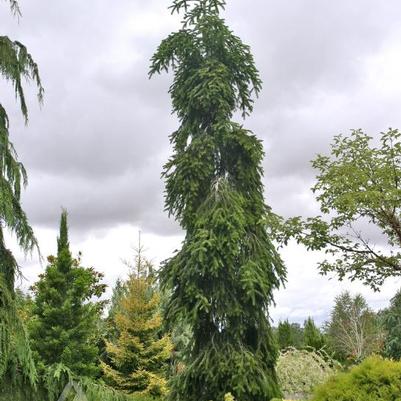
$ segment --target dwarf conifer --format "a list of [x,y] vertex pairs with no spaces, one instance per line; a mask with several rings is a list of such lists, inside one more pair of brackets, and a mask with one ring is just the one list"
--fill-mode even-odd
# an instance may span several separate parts
[[132,268],[128,281],[124,283],[115,305],[113,313],[110,318],[113,322],[114,332],[114,338],[106,342],[107,361],[102,363],[105,380],[115,388],[129,394],[141,392],[154,396],[165,395],[167,391],[166,374],[172,348],[172,344],[168,335],[162,335],[162,321],[160,313],[160,293],[154,286],[154,276],[148,272],[152,271],[150,263],[138,251],[135,264]]
[[34,314],[30,332],[32,339],[32,347],[36,354],[40,365],[49,366],[56,364],[61,364],[65,366],[78,376],[95,377],[101,372],[98,361],[99,351],[96,344],[97,336],[97,324],[103,304],[102,302],[92,300],[92,297],[100,297],[105,289],[105,285],[99,283],[103,276],[92,268],[85,268],[80,266],[80,261],[73,258],[69,248],[67,214],[63,212],[61,218],[57,257],[49,257],[49,264],[37,283],[33,287],[35,297],[33,310]]

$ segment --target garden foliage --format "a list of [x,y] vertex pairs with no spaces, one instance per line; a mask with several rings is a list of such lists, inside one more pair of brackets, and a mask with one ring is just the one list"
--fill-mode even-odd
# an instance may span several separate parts
[[318,351],[311,349],[307,349],[299,350],[295,348],[290,348],[281,352],[277,363],[277,372],[281,388],[286,398],[291,399],[307,399],[311,395],[314,388],[318,385],[323,383],[336,372],[340,365],[332,359],[323,351]]
[[354,362],[359,362],[371,354],[380,352],[383,346],[383,331],[378,318],[374,311],[370,309],[366,301],[361,295],[351,296],[349,292],[344,292],[337,297],[328,323],[326,329],[328,344],[331,349],[340,360],[348,360]]
[[111,386],[128,394],[139,393],[151,396],[161,396],[167,393],[166,375],[173,345],[168,335],[162,335],[162,321],[160,313],[160,295],[158,290],[154,288],[154,277],[146,275],[143,268],[145,262],[140,261],[136,264],[141,266],[131,273],[127,283],[120,284],[120,288],[111,320],[114,329],[112,338],[106,342],[106,361],[102,363],[104,378]]
[[360,365],[356,366],[346,373],[340,373],[332,377],[324,384],[317,388],[311,400],[317,401],[401,401],[401,362],[397,362],[389,360],[383,359],[377,356],[372,356],[363,361]]
[[41,274],[39,281],[32,287],[35,295],[32,321],[29,326],[32,340],[32,346],[39,364],[42,368],[56,364],[61,364],[67,367],[78,376],[96,378],[100,373],[99,360],[99,350],[96,343],[97,335],[97,323],[100,319],[103,303],[93,299],[101,296],[105,289],[105,285],[101,284],[102,275],[91,268],[80,267],[79,260],[73,260],[69,247],[67,220],[67,213],[63,212],[61,218],[57,257],[50,257],[45,273]]
[[[380,146],[374,146],[372,137],[359,130],[353,130],[350,136],[339,135],[334,138],[330,155],[318,155],[311,164],[318,172],[316,183],[312,189],[315,194],[323,215],[304,220],[300,217],[289,219],[282,228],[284,235],[280,238],[285,244],[291,236],[312,250],[324,250],[330,257],[319,264],[322,273],[335,272],[341,280],[346,277],[361,280],[377,291],[386,278],[401,276],[401,205],[400,201],[401,181],[401,133],[394,128],[380,134]],[[377,229],[386,241],[386,247],[376,247],[369,239],[372,230],[365,230],[368,226]]]

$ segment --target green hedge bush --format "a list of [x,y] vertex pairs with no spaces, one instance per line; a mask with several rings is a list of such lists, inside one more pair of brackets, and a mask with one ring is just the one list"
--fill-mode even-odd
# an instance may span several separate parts
[[347,372],[338,374],[329,379],[325,384],[317,387],[311,401],[401,401],[401,363],[375,356],[368,358],[359,365]]

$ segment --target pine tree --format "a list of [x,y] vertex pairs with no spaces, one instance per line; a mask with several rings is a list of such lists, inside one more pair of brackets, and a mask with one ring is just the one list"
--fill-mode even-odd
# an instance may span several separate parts
[[62,212],[58,242],[57,258],[49,257],[49,263],[44,274],[40,275],[39,281],[34,285],[33,290],[35,295],[34,308],[34,316],[31,326],[32,347],[36,354],[41,365],[47,367],[56,364],[63,364],[78,376],[95,377],[99,375],[100,369],[98,361],[99,351],[96,343],[97,325],[103,305],[101,301],[91,301],[92,297],[100,297],[105,289],[105,285],[99,283],[103,276],[92,268],[84,268],[79,265],[80,260],[73,259],[69,248],[67,218],[67,212]]
[[160,312],[160,293],[153,286],[154,280],[153,276],[148,274],[150,263],[138,252],[135,265],[131,272],[128,280],[124,285],[124,290],[119,297],[119,302],[115,308],[114,325],[118,334],[116,339],[106,342],[106,348],[108,360],[102,363],[105,380],[112,386],[129,394],[141,392],[155,396],[165,395],[167,391],[165,375],[170,357],[172,346],[169,336],[161,336],[162,322]]
[[[17,159],[17,155],[9,137],[9,121],[7,112],[0,102],[0,383],[8,372],[14,379],[16,374],[21,374],[33,384],[36,380],[36,372],[32,360],[25,328],[16,310],[15,292],[14,287],[15,278],[18,273],[18,265],[11,252],[7,249],[4,238],[4,227],[14,233],[21,249],[27,253],[31,251],[38,246],[34,233],[28,222],[27,217],[21,206],[21,190],[27,183],[27,175],[23,166]],[[24,45],[5,36],[0,36],[0,75],[14,86],[15,96],[19,100],[21,111],[26,122],[28,118],[28,111],[22,84],[24,80],[35,82],[38,88],[39,101],[42,101],[43,91],[37,66]],[[21,14],[16,0],[8,0],[14,14]],[[10,382],[10,375],[5,380]]]
[[313,349],[319,350],[324,347],[325,343],[324,338],[320,330],[315,324],[314,320],[310,317],[308,317],[304,324],[304,342],[305,346],[315,348]]
[[186,368],[172,380],[170,398],[176,401],[205,401],[222,398],[230,391],[236,399],[243,401],[265,401],[280,395],[274,367],[277,355],[268,315],[269,306],[273,300],[273,290],[279,287],[285,277],[284,266],[269,237],[268,219],[270,212],[264,201],[262,179],[263,146],[256,136],[231,119],[237,110],[245,117],[253,110],[252,94],[258,94],[261,88],[261,81],[250,50],[225,24],[219,14],[226,4],[223,0],[174,0],[171,7],[172,12],[184,12],[183,27],[163,40],[152,59],[150,75],[171,69],[175,75],[170,91],[174,111],[178,117],[181,126],[171,136],[174,153],[165,166],[163,175],[166,181],[166,210],[174,216],[186,233],[181,250],[164,265],[160,275],[162,289],[172,293],[166,307],[165,319],[172,328],[176,322],[185,321],[191,329],[193,341],[186,359]]

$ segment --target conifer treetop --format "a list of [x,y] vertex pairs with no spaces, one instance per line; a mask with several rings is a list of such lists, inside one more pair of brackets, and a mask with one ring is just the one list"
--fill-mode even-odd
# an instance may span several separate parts
[[59,236],[57,240],[58,250],[58,254],[63,249],[69,249],[68,230],[68,224],[67,220],[68,218],[68,214],[66,210],[63,210],[61,215],[60,224],[60,231]]
[[219,11],[224,8],[225,2],[217,0],[200,0],[192,1],[176,0],[171,7],[172,13],[185,11],[182,27],[178,32],[173,33],[163,40],[152,59],[150,75],[171,69],[176,73],[174,82],[170,89],[170,93],[173,101],[173,111],[177,113],[180,120],[192,119],[201,120],[202,125],[231,117],[233,112],[239,109],[244,117],[253,111],[253,95],[257,95],[261,89],[262,83],[252,55],[249,46],[244,44],[227,26],[224,21],[219,15]]

